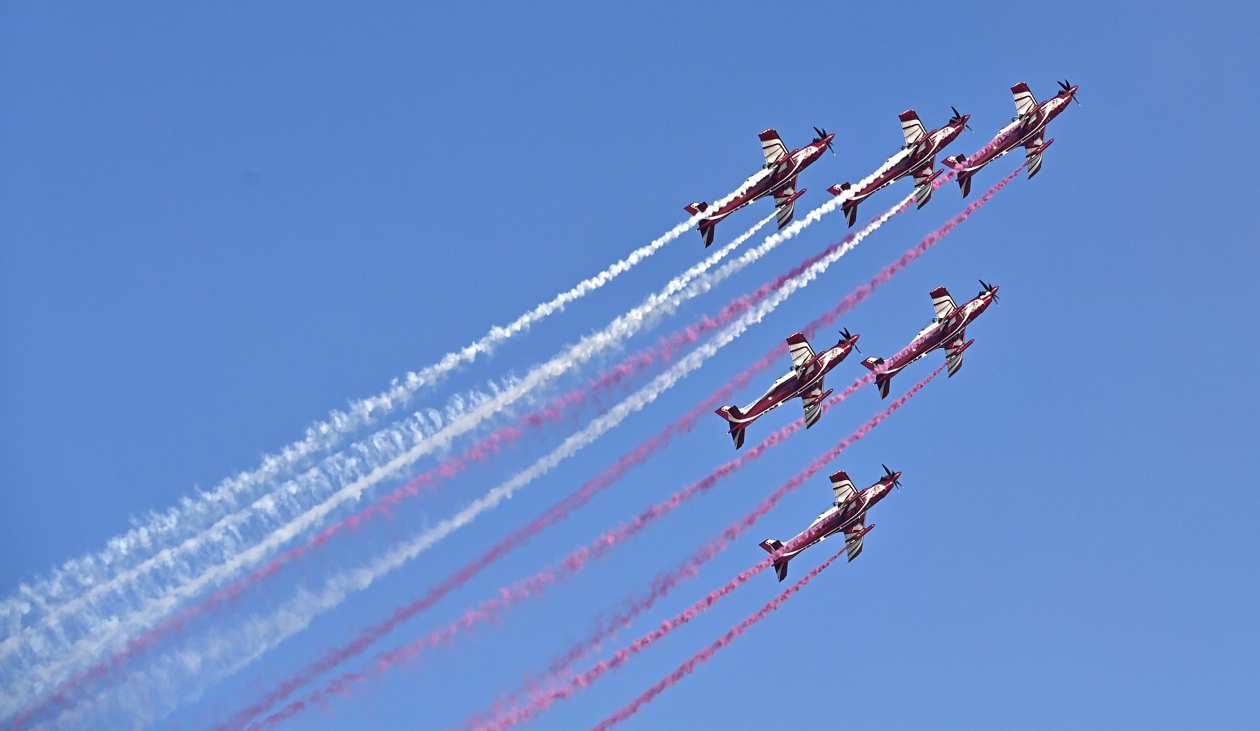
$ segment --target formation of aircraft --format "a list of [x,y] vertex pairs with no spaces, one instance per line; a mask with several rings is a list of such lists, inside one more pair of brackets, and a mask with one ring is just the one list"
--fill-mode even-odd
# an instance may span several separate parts
[[960,307],[956,306],[947,289],[941,286],[930,293],[936,313],[932,323],[918,334],[909,347],[900,352],[887,362],[880,358],[869,358],[863,361],[864,366],[876,373],[876,383],[882,398],[887,398],[891,379],[904,368],[938,348],[945,348],[948,374],[951,378],[961,367],[964,351],[975,342],[966,340],[966,327],[988,307],[997,297],[998,286],[985,283],[981,280],[982,289],[977,297]]
[[[797,188],[797,175],[833,147],[834,135],[815,127],[816,136],[809,145],[789,152],[775,130],[769,129],[760,134],[765,162],[762,169],[746,180],[739,195],[714,210],[705,202],[694,202],[684,207],[692,216],[703,215],[697,226],[706,247],[712,244],[716,224],[736,211],[763,197],[774,196],[779,229],[786,227],[794,219],[794,203],[806,190]],[[842,206],[848,227],[854,226],[859,203],[905,176],[914,176],[916,206],[921,209],[931,198],[933,181],[944,171],[935,168],[935,156],[956,139],[971,118],[952,108],[953,114],[947,125],[928,133],[913,109],[899,115],[906,144],[856,189],[848,182],[827,188],[832,195],[847,197]],[[1045,140],[1046,126],[1076,98],[1077,87],[1066,81],[1059,82],[1061,92],[1051,99],[1039,104],[1025,82],[1012,87],[1017,115],[982,152],[970,158],[960,154],[945,158],[942,163],[955,172],[964,198],[969,195],[972,177],[983,167],[1021,145],[1025,148],[1029,179],[1041,169],[1042,154],[1055,140]]]
[[936,154],[953,141],[967,125],[970,115],[962,115],[953,107],[954,115],[946,126],[928,133],[914,110],[908,110],[899,116],[905,140],[905,144],[899,152],[888,159],[867,184],[854,191],[848,182],[830,187],[827,191],[836,196],[844,195],[846,191],[852,191],[842,206],[848,226],[852,227],[855,223],[858,205],[871,195],[907,175],[913,175],[915,184],[914,191],[918,209],[922,208],[931,198],[933,180],[940,174],[941,170],[934,170]]
[[901,472],[894,472],[884,466],[885,474],[878,482],[859,492],[855,488],[854,483],[844,471],[838,471],[830,476],[834,497],[833,506],[822,514],[805,530],[786,543],[773,539],[763,541],[760,546],[775,557],[773,564],[779,581],[786,579],[789,561],[811,546],[839,532],[844,532],[848,558],[850,562],[862,552],[864,536],[873,529],[874,524],[865,525],[866,513],[895,486],[899,488]]
[[722,407],[715,412],[727,420],[736,450],[743,446],[747,426],[764,414],[794,398],[801,398],[804,406],[806,428],[812,427],[819,418],[823,401],[831,394],[833,390],[824,391],[824,379],[827,373],[846,358],[856,346],[859,335],[852,335],[846,330],[842,331],[838,345],[816,354],[802,333],[795,333],[787,338],[793,369],[776,380],[765,394],[752,404],[741,410],[734,405]]
[[[834,391],[825,389],[825,376],[857,348],[858,337],[844,330],[837,345],[816,354],[801,332],[787,338],[793,369],[776,380],[760,398],[742,409],[730,404],[715,411],[725,420],[736,449],[743,447],[746,430],[754,421],[792,399],[802,399],[806,429],[819,420],[824,402]],[[946,126],[928,132],[913,109],[899,114],[905,145],[869,177],[854,186],[847,182],[829,187],[828,192],[843,199],[841,205],[848,227],[855,225],[858,206],[874,194],[905,177],[914,177],[914,198],[919,209],[930,202],[934,180],[945,171],[935,168],[936,157],[967,128],[970,116],[954,111]],[[715,225],[735,211],[763,197],[773,196],[780,230],[793,221],[794,203],[806,190],[797,188],[797,176],[831,147],[835,136],[815,127],[816,137],[805,147],[789,152],[773,128],[760,134],[766,164],[741,187],[740,194],[715,210],[703,202],[686,205],[687,212],[700,217],[698,227],[706,247],[713,243]],[[1018,115],[987,145],[971,158],[957,154],[941,161],[955,174],[964,198],[969,195],[973,176],[987,165],[1019,146],[1024,146],[1029,179],[1040,171],[1043,153],[1055,140],[1045,138],[1047,125],[1075,100],[1078,87],[1065,80],[1056,96],[1039,104],[1025,82],[1011,87]],[[950,378],[961,368],[964,353],[975,341],[966,339],[966,328],[997,299],[998,286],[981,281],[981,290],[975,298],[959,307],[944,286],[931,291],[935,315],[931,324],[919,332],[911,344],[887,361],[877,357],[866,358],[861,364],[874,373],[881,399],[889,395],[892,377],[930,352],[943,348]],[[779,582],[786,578],[789,561],[804,550],[830,536],[843,532],[850,562],[862,552],[864,536],[875,526],[866,524],[866,513],[899,483],[900,474],[885,467],[885,476],[860,493],[844,471],[831,474],[835,503],[802,532],[786,543],[772,538],[759,545],[771,555]]]
[[948,157],[942,162],[957,172],[957,179],[964,198],[969,194],[972,176],[987,164],[1001,157],[1022,144],[1025,149],[1028,179],[1034,177],[1041,168],[1043,153],[1055,140],[1044,140],[1046,126],[1074,100],[1078,88],[1066,81],[1058,82],[1061,90],[1056,96],[1039,104],[1026,83],[1020,82],[1011,88],[1017,113],[1011,124],[1004,128],[983,152],[969,159],[962,155]]
[[796,190],[797,176],[831,147],[834,135],[815,128],[817,135],[810,144],[789,153],[776,131],[770,128],[759,135],[765,160],[763,168],[752,176],[741,187],[746,191],[710,213],[708,204],[703,202],[690,203],[684,210],[693,215],[709,213],[697,224],[706,248],[713,243],[715,225],[735,211],[763,197],[774,195],[778,226],[780,230],[792,222],[794,215],[794,203],[806,190]]

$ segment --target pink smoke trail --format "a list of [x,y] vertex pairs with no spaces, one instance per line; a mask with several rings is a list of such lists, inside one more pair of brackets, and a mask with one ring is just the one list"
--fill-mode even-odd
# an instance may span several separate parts
[[[629,523],[603,533],[588,546],[583,546],[553,566],[548,566],[533,576],[497,592],[498,598],[481,602],[476,608],[467,609],[460,618],[405,646],[377,656],[371,668],[374,674],[381,674],[402,662],[410,660],[427,649],[450,642],[460,631],[468,630],[481,623],[494,620],[503,611],[521,601],[544,593],[550,585],[566,579],[583,568],[589,560],[602,557],[614,547],[621,544],[686,501],[710,489],[720,481],[804,427],[805,419],[801,418],[767,437],[761,444],[715,470],[711,474],[679,491],[663,502],[650,506]],[[310,705],[321,703],[332,696],[344,694],[347,684],[367,678],[361,673],[347,673],[328,682],[324,688],[309,695],[307,699],[294,702],[250,727],[256,729],[270,728],[300,712]],[[872,377],[865,377],[824,403],[823,410],[833,407],[870,381]],[[710,556],[725,547],[725,542],[733,539],[734,535],[723,538],[721,547],[713,551]]]
[[[240,728],[313,680],[315,676],[327,672],[346,660],[361,653],[400,623],[430,607],[451,591],[465,583],[484,568],[549,526],[567,518],[572,511],[583,506],[599,492],[616,482],[627,472],[670,444],[676,435],[689,433],[698,421],[778,360],[786,350],[786,344],[781,344],[679,419],[623,457],[615,464],[519,530],[509,534],[485,553],[445,579],[420,599],[396,610],[387,620],[364,631],[357,639],[342,647],[331,650],[323,657],[280,684],[256,703],[238,713],[217,728]],[[848,243],[857,234],[851,234],[749,294],[741,296],[722,309],[716,317],[703,317],[688,328],[659,343],[654,350],[661,357],[668,357],[706,332],[721,327],[756,304],[821,259]],[[894,207],[894,214],[904,211],[913,199],[909,197]],[[352,517],[324,531],[323,536],[359,516]],[[270,567],[265,567],[256,573],[269,571]]]
[[[842,548],[777,597],[769,602],[757,612],[749,616],[708,647],[701,651],[685,662],[676,670],[630,703],[595,726],[592,731],[604,731],[634,715],[641,707],[651,702],[661,693],[695,670],[700,665],[707,661],[722,648],[726,647],[753,625],[762,620],[829,566],[846,551]],[[761,563],[769,564],[767,559]]]
[[[484,554],[445,579],[420,599],[396,610],[387,620],[367,629],[355,640],[342,647],[331,650],[318,660],[281,683],[257,702],[236,714],[215,729],[239,729],[324,673],[360,654],[402,622],[429,608],[451,591],[461,586],[486,567],[549,526],[564,519],[633,468],[669,445],[675,435],[689,433],[701,416],[727,400],[738,389],[742,389],[752,377],[768,368],[786,352],[786,344],[782,343],[678,420],[622,458],[610,468],[549,509],[523,528],[508,535]],[[986,203],[999,190],[1014,177],[1014,172],[988,192],[877,275],[803,330],[807,338],[849,311]],[[748,308],[819,259],[846,243],[851,237],[846,237],[749,295],[745,295],[723,309],[717,320],[726,321]],[[906,209],[913,198],[906,198],[894,208],[897,213]]]
[[[737,298],[712,317],[704,315],[690,325],[658,340],[653,346],[632,355],[613,368],[604,371],[586,385],[555,398],[547,407],[521,417],[515,425],[501,427],[463,451],[378,499],[374,504],[323,530],[304,544],[281,553],[266,565],[205,597],[131,640],[122,649],[57,687],[44,701],[14,717],[11,728],[20,729],[56,710],[67,708],[77,700],[98,690],[101,685],[120,679],[131,662],[165,638],[183,631],[192,622],[241,599],[246,591],[279,573],[281,569],[323,547],[331,538],[344,532],[359,530],[378,519],[390,516],[396,506],[465,471],[473,462],[482,462],[512,444],[531,428],[536,429],[564,419],[567,413],[655,364],[670,362],[676,354],[710,332],[722,327],[757,304],[818,261],[852,240],[855,232],[750,293]],[[770,366],[787,346],[782,346],[758,363],[758,371],[749,371],[729,384],[720,400],[725,400],[735,389],[742,389],[753,375]],[[907,209],[912,198],[907,198],[894,207],[893,216]],[[685,433],[694,423],[679,426]]]
[[[794,491],[854,443],[862,438],[915,395],[947,366],[942,365],[846,438],[816,458],[799,473],[781,486],[747,515],[727,528],[720,538],[701,547],[693,557],[661,580],[654,582],[650,595],[631,603],[625,622],[649,608],[680,581],[695,574],[696,569],[723,549],[741,533],[751,527],[778,504],[784,497]],[[589,685],[610,670],[620,667],[633,655],[688,621],[772,563],[772,555],[745,572],[660,627],[607,659],[601,661],[583,673],[573,677],[564,685],[559,685],[538,693],[525,706],[502,713],[490,723],[476,727],[480,731],[491,729],[502,731],[530,719],[559,700],[566,698]],[[610,623],[568,653],[575,660],[599,646],[614,626]],[[565,668],[554,669],[554,675],[559,675]]]

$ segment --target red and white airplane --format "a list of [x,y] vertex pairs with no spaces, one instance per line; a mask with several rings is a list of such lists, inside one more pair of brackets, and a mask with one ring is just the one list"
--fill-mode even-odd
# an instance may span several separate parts
[[[701,219],[698,226],[706,247],[712,244],[715,225],[730,214],[756,200],[770,195],[774,196],[779,230],[788,225],[794,218],[794,203],[806,190],[796,190],[797,175],[821,156],[825,150],[830,149],[834,135],[815,128],[817,135],[809,145],[789,153],[775,130],[769,129],[759,134],[766,163],[762,170],[750,177],[741,187],[742,193]],[[708,203],[698,202],[686,206],[685,210],[694,216],[710,211]]]
[[1055,97],[1038,104],[1026,83],[1022,82],[1011,87],[1017,111],[1017,115],[1007,127],[1000,131],[984,152],[969,159],[962,155],[947,157],[943,162],[958,173],[957,179],[964,198],[969,194],[972,176],[986,165],[1021,145],[1025,148],[1028,178],[1034,177],[1041,168],[1042,154],[1055,140],[1044,140],[1046,126],[1074,100],[1078,88],[1066,81],[1059,82],[1061,90]]
[[946,126],[928,133],[914,110],[908,110],[899,115],[906,143],[898,153],[890,158],[871,176],[859,184],[859,188],[854,191],[849,183],[831,186],[827,191],[837,197],[851,190],[850,197],[842,204],[848,226],[852,227],[855,223],[858,205],[877,191],[908,175],[914,175],[917,207],[922,208],[930,199],[932,191],[932,181],[940,174],[941,170],[934,170],[935,155],[954,140],[966,126],[970,115],[961,115],[953,108],[954,115]]
[[824,391],[824,376],[846,358],[856,346],[859,335],[851,335],[847,330],[841,331],[841,338],[835,346],[816,355],[803,334],[795,333],[787,338],[793,369],[778,379],[762,397],[742,410],[735,406],[723,406],[715,412],[727,420],[736,450],[743,446],[747,426],[760,417],[791,399],[800,397],[804,404],[806,428],[811,427],[820,417],[822,403],[833,391]]
[[965,342],[967,325],[979,316],[997,297],[998,286],[986,284],[981,280],[982,289],[976,298],[960,307],[956,306],[949,292],[942,286],[930,292],[936,313],[932,323],[918,334],[910,346],[898,353],[887,363],[881,358],[867,358],[862,364],[877,374],[876,381],[882,399],[888,396],[891,379],[904,368],[938,348],[945,348],[948,374],[951,378],[960,368],[964,352],[975,340]]
[[866,512],[877,503],[895,486],[899,487],[900,472],[893,472],[884,465],[885,475],[878,482],[860,492],[856,491],[854,484],[845,472],[839,471],[830,476],[835,499],[832,507],[822,514],[804,531],[786,543],[772,538],[763,542],[759,545],[772,555],[778,553],[773,565],[780,582],[786,578],[789,561],[806,549],[834,534],[844,531],[848,558],[850,562],[862,552],[864,536],[873,529],[874,524],[865,525]]

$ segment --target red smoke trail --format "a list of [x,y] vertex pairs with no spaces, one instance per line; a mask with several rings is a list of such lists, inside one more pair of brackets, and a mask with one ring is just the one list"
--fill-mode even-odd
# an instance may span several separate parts
[[[690,432],[698,420],[779,359],[786,350],[786,343],[778,346],[678,420],[622,458],[612,466],[522,528],[508,535],[497,544],[431,589],[422,598],[395,610],[387,620],[367,629],[355,640],[342,647],[328,651],[323,657],[281,683],[257,702],[236,714],[216,729],[239,729],[324,673],[360,654],[400,623],[431,607],[448,593],[461,586],[486,567],[549,526],[564,519],[628,472],[671,443],[673,436]],[[853,308],[982,206],[1014,177],[1013,173],[878,274],[804,329],[808,338]],[[728,305],[714,322],[725,322],[747,309],[821,258],[851,240],[852,234],[750,294],[745,295]],[[906,209],[911,199],[907,198],[895,208],[896,214]]]
[[[627,611],[625,622],[649,608],[680,581],[695,574],[696,569],[775,507],[780,501],[832,461],[855,442],[862,438],[916,394],[947,366],[942,365],[845,439],[818,457],[764,500],[750,513],[726,529],[720,538],[700,548],[694,556],[662,580],[654,582],[651,594],[632,603]],[[491,723],[477,727],[479,731],[486,729],[504,730],[530,719],[559,700],[566,698],[589,685],[608,671],[621,666],[633,655],[701,612],[772,563],[772,556],[741,574],[724,586],[652,632],[607,659],[599,662],[587,671],[572,678],[567,683],[536,694],[526,706],[503,713]],[[610,623],[568,653],[575,661],[600,644],[614,626]],[[557,675],[563,671],[563,667],[556,670]]]
[[[334,668],[342,662],[361,653],[400,623],[429,608],[451,591],[465,583],[486,567],[545,528],[568,517],[571,512],[583,506],[598,493],[617,481],[627,472],[670,444],[674,436],[689,433],[696,423],[737,391],[743,389],[752,378],[772,365],[786,352],[786,344],[781,344],[679,419],[623,457],[612,466],[522,528],[508,535],[497,544],[431,589],[422,598],[395,610],[387,620],[366,630],[353,642],[327,652],[325,656],[282,683],[255,703],[216,728],[240,728],[321,674]],[[721,327],[759,302],[822,258],[848,243],[857,234],[851,234],[751,293],[741,296],[722,309],[715,318],[704,317],[686,329],[662,340],[652,351],[668,357],[706,332]],[[894,212],[898,213],[909,207],[910,197],[895,206]],[[324,535],[341,528],[339,524],[324,531]],[[810,326],[816,329],[824,324],[822,320]],[[269,566],[254,573],[268,572]]]
[[595,726],[592,731],[605,731],[636,713],[640,708],[655,699],[661,692],[674,685],[700,665],[707,661],[722,648],[726,647],[753,625],[762,620],[829,566],[845,552],[843,548],[758,611],[745,619],[708,647],[701,651],[685,662],[676,670],[633,701]]
[[[582,387],[554,399],[547,407],[521,417],[516,425],[500,428],[460,454],[450,458],[377,500],[374,504],[323,530],[308,542],[281,553],[267,565],[207,596],[133,639],[106,660],[83,671],[54,690],[46,700],[14,717],[12,728],[21,730],[38,717],[67,706],[104,684],[121,678],[130,662],[168,636],[180,632],[193,621],[242,598],[250,588],[277,574],[283,567],[322,547],[334,536],[348,530],[357,530],[379,518],[388,517],[397,505],[464,471],[472,462],[482,462],[520,438],[527,428],[541,429],[546,424],[562,420],[568,410],[581,406],[602,391],[616,386],[654,364],[670,362],[677,353],[711,331],[723,327],[821,259],[852,240],[853,233],[751,293],[738,297],[712,317],[704,315],[687,327],[659,339],[657,344],[626,358],[617,366],[605,371]],[[737,389],[742,389],[753,375],[770,366],[786,348],[780,347],[713,396],[719,404]],[[907,198],[895,207],[893,216],[907,209],[912,198]],[[677,427],[689,432],[694,419]],[[694,418],[712,407],[694,411]],[[669,443],[668,435],[661,446]]]
[[[710,489],[721,480],[804,427],[805,419],[801,418],[767,437],[761,444],[715,470],[705,478],[682,489],[663,502],[649,507],[629,523],[603,533],[588,546],[581,547],[553,566],[548,566],[533,576],[497,592],[499,598],[483,601],[476,609],[468,608],[460,618],[405,646],[377,656],[371,668],[375,674],[382,674],[401,662],[409,660],[427,649],[450,642],[459,632],[496,618],[499,613],[521,601],[544,593],[550,585],[566,579],[583,568],[590,559],[601,558],[608,552],[691,498]],[[321,703],[331,696],[343,694],[347,685],[367,678],[362,673],[346,673],[304,699],[296,701],[248,728],[253,729],[270,728],[300,712],[310,705]],[[824,403],[823,409],[827,410],[841,402],[873,378],[867,376]],[[712,548],[704,560],[720,551],[735,535],[726,535],[719,548]]]

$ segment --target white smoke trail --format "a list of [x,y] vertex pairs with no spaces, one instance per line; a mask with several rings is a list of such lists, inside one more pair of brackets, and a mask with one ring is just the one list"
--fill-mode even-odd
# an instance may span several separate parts
[[845,245],[805,269],[649,383],[580,430],[547,455],[455,514],[361,567],[331,576],[318,593],[304,589],[269,616],[252,616],[239,627],[218,626],[192,643],[155,659],[155,666],[131,677],[119,692],[117,703],[125,703],[124,698],[139,699],[125,711],[136,719],[156,720],[174,710],[180,689],[194,678],[202,683],[194,694],[237,671],[309,625],[316,616],[337,606],[349,595],[366,588],[510,497],[653,401],[687,375],[774,310],[793,293],[809,284],[896,213],[900,203],[863,228]]
[[[128,606],[109,605],[109,614],[66,652],[66,640],[43,645],[40,632],[26,633],[26,647],[48,648],[0,674],[13,682],[0,695],[0,713],[24,706],[24,701],[49,690],[134,635],[156,624],[187,600],[228,581],[244,569],[262,562],[281,546],[320,523],[337,507],[360,498],[369,488],[393,476],[422,457],[443,448],[550,379],[583,362],[645,327],[647,316],[664,307],[671,307],[709,288],[684,294],[680,292],[773,219],[773,213],[731,242],[669,282],[661,292],[611,323],[609,327],[499,390],[419,440],[414,438],[410,422],[380,430],[364,448],[379,458],[365,463],[370,469],[341,473],[338,490],[317,492],[322,499],[313,504],[290,485],[282,505],[270,495],[220,522],[219,526],[184,542],[178,549],[141,564],[142,570],[123,571],[108,589],[97,590],[92,596],[121,596],[137,599]],[[163,567],[173,568],[174,580],[156,585],[143,572]],[[271,518],[263,530],[246,535],[243,529],[261,510]],[[190,550],[207,559],[190,566]],[[48,616],[58,619],[66,613],[54,610]],[[56,629],[56,622],[51,620],[42,630]],[[281,507],[301,508],[281,515]],[[727,268],[722,279],[739,270]]]
[[[0,601],[0,631],[9,637],[20,634],[43,614],[58,611],[59,604],[83,598],[78,594],[110,583],[112,573],[122,571],[151,552],[159,552],[188,539],[180,538],[196,532],[193,541],[215,532],[220,516],[254,500],[255,492],[305,464],[314,455],[331,449],[347,434],[365,426],[403,404],[422,386],[433,383],[454,369],[492,351],[498,345],[574,301],[602,287],[648,257],[698,223],[702,214],[692,217],[596,275],[530,310],[508,325],[493,327],[485,336],[458,351],[445,355],[439,362],[394,381],[386,392],[351,403],[347,411],[333,410],[327,420],[310,426],[303,439],[284,448],[279,454],[265,456],[259,468],[222,481],[214,490],[182,499],[179,506],[151,514],[127,533],[110,540],[103,551],[66,562],[48,577],[19,587],[17,595]],[[757,182],[756,175],[715,205],[723,205],[746,191]],[[11,645],[0,644],[0,658],[4,657]]]
[[316,467],[283,483],[279,489],[240,511],[220,519],[211,529],[175,547],[165,548],[134,567],[127,568],[82,595],[50,609],[35,623],[0,642],[0,716],[14,709],[19,700],[82,664],[90,663],[101,648],[122,641],[135,623],[136,612],[154,612],[163,594],[227,559],[246,544],[249,535],[264,535],[340,488],[367,474],[440,430],[444,424],[459,417],[515,382],[509,378],[500,384],[490,383],[490,394],[472,391],[452,397],[443,413],[433,409],[412,415],[381,433],[328,457]]

